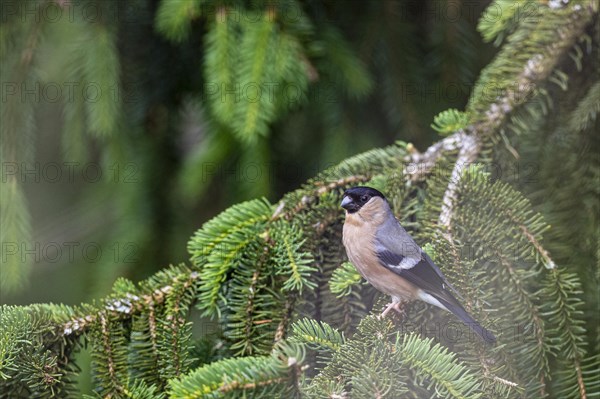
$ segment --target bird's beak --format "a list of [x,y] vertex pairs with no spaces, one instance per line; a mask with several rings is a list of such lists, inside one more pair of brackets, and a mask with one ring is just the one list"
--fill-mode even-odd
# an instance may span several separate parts
[[347,210],[351,207],[351,204],[353,204],[352,199],[348,196],[344,196],[342,201],[341,203],[341,207]]

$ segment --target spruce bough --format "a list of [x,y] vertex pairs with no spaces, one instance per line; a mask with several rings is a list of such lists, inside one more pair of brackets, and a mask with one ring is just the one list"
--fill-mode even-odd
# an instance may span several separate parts
[[[137,285],[122,278],[115,283],[112,294],[95,303],[72,307],[59,305],[3,306],[0,310],[0,397],[76,397],[74,353],[86,345],[91,351],[96,395],[115,398],[330,397],[348,398],[399,397],[485,398],[540,397],[583,398],[597,396],[600,385],[597,373],[600,358],[587,343],[584,302],[588,297],[577,273],[556,259],[567,259],[551,228],[535,207],[543,193],[530,190],[517,180],[494,178],[488,168],[533,148],[528,141],[540,137],[544,118],[550,118],[545,100],[571,89],[563,83],[585,71],[599,48],[590,34],[597,31],[597,5],[583,1],[560,8],[551,1],[533,18],[500,17],[495,23],[483,22],[479,26],[486,40],[506,41],[497,57],[482,73],[465,112],[447,111],[434,118],[435,129],[447,136],[421,153],[402,142],[355,156],[324,172],[274,205],[261,198],[236,205],[205,224],[188,242],[192,262],[167,268]],[[499,346],[489,349],[463,335],[441,312],[435,313],[418,302],[408,307],[406,317],[380,320],[368,312],[379,313],[384,300],[363,283],[346,259],[341,243],[340,195],[346,187],[368,183],[387,193],[395,213],[431,255],[464,298],[470,312],[497,332]],[[566,125],[575,136],[597,125],[598,82],[566,113]],[[239,111],[248,123],[236,127],[237,134],[255,141],[280,109],[258,115],[260,104]],[[197,7],[177,8],[173,17],[165,5],[159,25],[179,41],[189,29],[180,20],[195,18]],[[219,322],[218,332],[200,335],[193,327],[202,323],[196,311]],[[246,41],[272,41],[273,26],[264,21]],[[265,66],[243,67],[257,76],[287,76],[288,67],[272,72]],[[232,32],[216,23],[209,39],[215,46]],[[550,208],[549,217],[562,227],[566,217]],[[227,60],[227,48],[207,62],[217,65]],[[496,97],[485,96],[485,88],[492,84],[499,89]],[[293,52],[297,49],[293,40],[277,43]],[[225,103],[213,113],[224,116],[230,104]],[[108,132],[114,126],[97,124],[98,132]],[[224,68],[219,81],[234,79]]]

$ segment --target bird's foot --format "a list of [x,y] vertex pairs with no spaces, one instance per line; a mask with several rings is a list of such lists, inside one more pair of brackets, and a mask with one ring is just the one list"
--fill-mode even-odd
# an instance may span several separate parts
[[395,310],[401,317],[405,315],[404,307],[408,301],[401,301],[397,302],[392,302],[388,304],[386,308],[381,314],[378,319],[384,319],[391,309]]

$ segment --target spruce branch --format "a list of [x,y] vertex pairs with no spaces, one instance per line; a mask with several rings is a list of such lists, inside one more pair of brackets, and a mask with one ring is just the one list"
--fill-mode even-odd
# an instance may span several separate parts
[[268,380],[251,383],[241,383],[237,381],[234,381],[230,383],[223,385],[219,387],[219,392],[226,393],[237,390],[241,390],[244,391],[249,390],[253,390],[259,387],[272,385],[279,384],[285,381],[287,378],[273,378]]
[[[107,300],[101,309],[82,316],[78,316],[71,319],[60,326],[60,331],[64,336],[81,335],[90,329],[92,325],[100,320],[109,313],[111,320],[124,320],[147,309],[153,310],[157,305],[163,304],[176,283],[182,280],[186,282],[187,288],[191,288],[194,282],[199,279],[199,272],[191,271],[188,273],[184,273],[178,274],[171,279],[171,282],[155,289],[151,293],[142,295],[128,294],[122,297]],[[153,312],[152,316],[150,320],[151,333],[155,337],[156,323]]]
[[[474,120],[472,124],[435,144],[422,154],[412,154],[407,157],[410,162],[404,169],[404,173],[414,180],[420,179],[432,170],[436,162],[444,153],[458,149],[459,153],[455,162],[450,179],[442,200],[442,209],[439,216],[439,224],[444,230],[443,235],[452,244],[451,225],[454,204],[456,200],[456,191],[465,169],[477,159],[482,147],[481,140],[484,136],[490,136],[501,128],[515,108],[529,99],[539,85],[550,76],[561,59],[569,50],[580,36],[592,17],[586,7],[576,6],[567,18],[568,22],[558,28],[558,35],[561,39],[531,57],[523,66],[514,86],[506,88],[502,96],[490,104],[488,109],[479,118]],[[524,234],[528,237],[545,261],[548,268],[552,268],[554,263],[550,258],[548,253],[527,230],[523,230]],[[475,88],[481,90],[481,86]]]
[[117,393],[122,393],[124,389],[117,376],[116,367],[113,352],[113,343],[111,340],[111,335],[108,324],[109,323],[105,312],[100,312],[98,316],[100,323],[103,348],[105,358],[107,361],[107,367],[109,376],[112,386]]
[[366,182],[373,176],[366,175],[357,175],[355,176],[351,176],[345,177],[330,183],[317,185],[311,195],[304,195],[298,203],[294,204],[290,210],[285,211],[288,205],[285,200],[280,201],[271,217],[271,220],[277,220],[281,218],[288,220],[292,218],[295,214],[308,208],[312,204],[322,195],[332,192],[341,188]]
[[[538,15],[538,18],[561,17],[561,23],[555,27],[555,40],[542,47],[524,63],[521,70],[510,85],[504,88],[503,94],[490,104],[484,113],[474,113],[479,117],[470,127],[466,129],[467,133],[481,136],[490,135],[495,132],[504,124],[511,113],[516,107],[528,101],[542,82],[549,78],[559,62],[566,55],[573,46],[577,39],[581,37],[585,29],[593,18],[595,13],[593,2],[589,2],[585,5],[577,4],[571,6],[569,10],[560,14]],[[475,87],[475,91],[483,92],[486,88],[487,81],[484,79]],[[502,60],[503,56],[510,56],[511,48],[506,48],[497,57],[497,61]],[[499,66],[492,62],[487,69]],[[470,108],[475,108],[473,103]]]
[[[425,152],[412,151],[405,159],[404,174],[409,176],[413,180],[419,180],[430,173],[440,157],[446,153],[461,149],[466,146],[471,148],[465,151],[463,161],[477,156],[478,149],[474,148],[476,144],[470,141],[469,137],[473,135],[481,137],[491,135],[504,124],[514,109],[529,99],[541,82],[548,78],[560,60],[570,49],[592,18],[587,7],[581,6],[571,14],[563,26],[560,26],[558,34],[562,39],[541,50],[525,63],[512,88],[507,88],[502,96],[498,97],[480,117],[464,128],[430,146]],[[448,208],[440,218],[443,225],[449,222]],[[485,82],[481,82],[474,90],[483,90]],[[461,171],[457,166],[456,171]],[[448,197],[452,197],[450,192]]]
[[[519,391],[535,396],[570,391],[583,398],[595,395],[590,358],[586,358],[579,277],[556,266],[540,242],[542,229],[537,218],[528,216],[531,203],[504,201],[501,189],[486,197],[484,192],[495,187],[464,172],[470,164],[485,156],[490,137],[503,139],[508,150],[519,156],[504,131],[545,89],[539,86],[552,82],[566,90],[571,77],[558,69],[591,19],[587,3],[567,4],[555,12],[541,1],[543,19],[523,23],[507,13],[497,26],[488,27],[490,39],[514,32],[488,79],[481,79],[478,90],[491,81],[502,82],[502,94],[488,101],[473,101],[477,109],[466,112],[448,112],[435,121],[436,130],[450,135],[421,153],[401,144],[360,154],[323,173],[285,197],[276,208],[264,200],[233,207],[205,225],[191,243],[193,268],[157,274],[138,286],[117,283],[113,294],[98,304],[62,309],[48,307],[48,329],[41,330],[32,322],[25,327],[22,341],[0,333],[0,377],[36,397],[26,367],[43,371],[44,386],[59,386],[59,371],[75,365],[69,353],[78,347],[80,334],[90,341],[101,392],[107,395],[156,398],[155,390],[169,388],[175,397],[268,396],[289,397],[290,390],[301,392],[306,386],[302,350],[308,347],[319,350],[314,365],[321,396],[346,397],[349,388],[353,397],[379,397],[391,392],[416,396],[473,397]],[[361,278],[348,267],[337,268],[345,260],[340,241],[341,212],[338,205],[340,194],[346,187],[365,183],[386,189],[393,205],[419,234],[443,235],[435,247],[450,277],[465,294],[467,309],[476,311],[485,302],[507,323],[533,322],[536,339],[521,343],[501,337],[502,345],[488,351],[456,344],[446,348],[418,335],[399,332],[394,323],[363,316],[352,299],[367,308],[373,299],[355,289]],[[224,6],[217,6],[216,21],[208,21],[206,68],[219,84],[267,80],[296,83],[305,92],[313,54],[302,51],[305,43],[291,33],[272,5],[257,15],[259,23],[243,25],[228,17]],[[224,336],[235,342],[218,355],[209,351],[191,374],[186,359],[193,341],[187,320],[189,307],[195,302],[212,315],[222,315]],[[186,38],[203,8],[200,0],[187,4],[163,4],[158,29],[175,40]],[[241,139],[253,140],[267,132],[268,125],[283,113],[272,104],[247,103],[238,114],[245,123]],[[360,68],[344,72],[351,51],[336,50],[337,35],[325,45],[335,52],[344,80],[355,83],[348,92],[366,92],[371,84]],[[113,33],[101,26],[99,49],[107,62],[95,64],[115,67]],[[477,241],[478,252],[498,244],[497,261],[481,252],[473,262],[461,253],[470,240]],[[577,114],[592,120],[597,112],[597,90],[593,90]],[[230,119],[228,100],[211,111],[216,121]],[[452,162],[443,179],[428,179],[438,163]],[[418,322],[438,316],[417,307],[409,309]],[[506,255],[517,243],[526,246],[517,262]],[[240,41],[257,52],[232,57]],[[293,322],[305,310],[324,320]],[[491,294],[491,286],[504,284],[501,300]],[[562,376],[549,361],[552,356],[567,369]],[[539,289],[532,280],[545,274],[549,280]],[[485,324],[494,318],[487,313],[475,315]],[[35,354],[26,362],[14,356]],[[39,317],[35,305],[24,309]],[[297,336],[286,342],[290,327]],[[263,61],[268,47],[272,63]],[[25,343],[31,334],[40,342]],[[403,175],[391,176],[402,165]],[[362,318],[357,332],[352,322]],[[241,76],[235,67],[240,63],[244,66]],[[48,358],[39,355],[50,348]],[[240,353],[254,355],[238,359]],[[140,379],[131,386],[129,378]]]
[[576,369],[577,377],[577,381],[581,398],[582,399],[587,399],[587,396],[585,384],[583,379],[583,375],[582,371],[581,362],[579,358],[575,358],[577,359],[574,359],[574,365]]
[[[0,117],[0,135],[2,142],[0,153],[2,164],[29,162],[33,156],[35,124],[33,123],[36,104],[23,95],[19,96],[6,96],[3,101]],[[22,87],[33,86],[37,72],[36,63],[43,32],[47,21],[44,15],[49,4],[33,8],[36,14],[27,21],[22,48],[18,48],[13,51],[9,50],[11,46],[7,46],[4,37],[0,49],[3,84],[14,82]],[[0,195],[2,222],[2,243],[11,242],[22,242],[30,244],[32,239],[30,214],[22,180],[15,175],[6,174],[0,183]],[[27,260],[8,259],[2,261],[2,273],[0,277],[0,290],[5,291],[17,290],[23,287],[23,283],[31,268],[31,263]],[[7,37],[13,36],[6,33]]]
[[479,139],[474,135],[462,134],[461,146],[459,152],[458,157],[452,171],[450,179],[442,201],[442,210],[439,217],[439,225],[443,228],[445,228],[448,233],[450,229],[454,204],[456,201],[456,192],[460,181],[466,169],[477,159],[481,146]]
[[403,172],[410,180],[415,181],[421,180],[431,172],[437,162],[445,153],[449,153],[455,151],[460,148],[465,134],[463,131],[458,131],[453,134],[433,144],[423,153],[418,152],[414,147],[410,147],[409,155],[405,159],[406,164],[403,169]]
[[514,382],[501,378],[497,376],[493,376],[492,379],[500,383],[508,386],[514,388],[518,387],[518,384]]
[[284,307],[284,311],[282,320],[279,323],[276,330],[274,338],[274,342],[276,343],[280,341],[284,338],[289,324],[292,318],[292,314],[297,297],[295,293],[291,293],[287,298]]
[[532,315],[533,320],[535,324],[535,334],[539,347],[543,347],[544,333],[543,335],[544,327],[543,320],[536,304],[534,304],[529,294],[523,285],[511,262],[508,261],[504,255],[500,253],[495,254],[500,257],[500,263],[505,267],[512,282],[521,301],[526,304]]
[[[580,36],[592,17],[586,7],[579,6],[572,11],[566,23],[558,28],[558,35],[561,39],[536,54],[525,63],[513,86],[506,88],[502,96],[492,103],[484,114],[463,130],[461,130],[433,145],[424,154],[414,154],[409,157],[410,162],[404,172],[415,180],[427,174],[433,167],[442,154],[459,148],[459,152],[448,187],[444,195],[439,221],[439,225],[448,229],[451,223],[453,203],[456,199],[456,188],[466,167],[477,159],[481,148],[480,137],[489,136],[498,130],[506,121],[515,108],[529,99],[541,82],[547,79],[561,59],[569,50]],[[540,251],[545,260],[552,262],[545,251]],[[483,90],[480,86],[474,90]]]
[[586,384],[584,380],[584,369],[582,365],[586,354],[585,343],[581,334],[582,322],[574,316],[581,313],[580,308],[582,304],[573,294],[581,294],[581,284],[577,276],[560,268],[550,269],[546,286],[542,292],[545,296],[553,293],[554,299],[546,298],[546,314],[550,327],[548,333],[553,338],[557,336],[562,339],[556,341],[555,349],[558,349],[559,361],[564,362],[574,369],[580,398],[587,399]]
[[544,265],[549,269],[554,269],[556,266],[555,262],[551,259],[549,253],[541,244],[537,239],[529,230],[524,224],[520,224],[519,227],[524,235],[533,246],[540,255],[544,261]]

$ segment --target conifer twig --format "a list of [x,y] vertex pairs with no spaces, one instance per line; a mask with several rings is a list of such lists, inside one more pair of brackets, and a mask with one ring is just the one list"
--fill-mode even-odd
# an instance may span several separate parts
[[222,393],[227,393],[236,390],[246,390],[255,389],[264,386],[277,384],[281,383],[287,379],[284,378],[275,378],[264,381],[253,382],[245,383],[240,383],[239,381],[235,381],[228,383],[224,384],[218,388],[218,391]]
[[296,295],[292,295],[287,298],[285,305],[285,309],[282,320],[279,322],[274,338],[274,342],[276,343],[282,340],[285,336],[286,330],[288,326],[292,316],[293,307],[295,303],[296,299]]
[[466,133],[480,136],[489,135],[503,125],[509,115],[517,106],[522,104],[531,98],[531,94],[537,89],[537,85],[547,79],[556,68],[557,64],[573,45],[578,37],[580,37],[593,16],[588,7],[578,6],[568,17],[568,21],[557,27],[560,40],[556,41],[542,49],[525,63],[523,69],[516,79],[515,83],[506,89],[503,95],[499,96],[497,100],[491,104],[481,119],[466,129]]
[[75,317],[62,325],[62,334],[66,336],[81,334],[88,330],[92,324],[109,312],[119,315],[123,318],[127,318],[134,314],[139,313],[147,307],[152,306],[153,309],[157,304],[161,304],[166,300],[166,296],[172,291],[174,283],[181,279],[188,279],[188,287],[191,287],[193,282],[199,278],[199,273],[194,271],[189,274],[179,274],[173,278],[171,283],[156,289],[150,294],[141,295],[127,294],[124,298],[112,299],[107,301],[105,306],[95,314],[90,314],[83,316]]
[[116,367],[115,362],[113,356],[113,349],[112,344],[110,340],[110,333],[108,325],[108,321],[106,315],[103,310],[99,315],[100,320],[103,348],[104,352],[106,355],[108,365],[108,373],[110,377],[111,382],[116,391],[120,393],[123,391],[123,387],[120,383],[118,378],[116,374]]
[[341,187],[347,186],[351,184],[363,183],[369,180],[371,176],[363,175],[358,175],[354,176],[350,176],[322,185],[315,190],[314,194],[310,196],[306,195],[301,198],[301,201],[296,204],[292,210],[285,212],[286,201],[282,201],[279,203],[270,220],[276,220],[280,218],[289,219],[297,213],[305,209],[318,197],[328,192],[330,192]]
[[544,260],[544,264],[548,269],[552,269],[556,268],[556,264],[550,257],[548,252],[541,244],[536,238],[527,228],[524,224],[520,224],[519,227],[525,236],[530,242],[538,252]]
[[577,376],[577,381],[579,389],[580,394],[582,399],[587,399],[587,395],[584,381],[583,380],[583,375],[579,358],[575,358],[574,360]]
[[475,135],[468,135],[464,133],[460,135],[461,139],[461,145],[456,163],[455,164],[446,190],[443,197],[442,204],[442,209],[439,218],[439,223],[441,227],[449,229],[450,227],[454,204],[456,200],[456,193],[461,178],[465,169],[476,160],[481,147],[480,140]]
[[445,153],[457,150],[460,146],[464,133],[463,131],[459,131],[431,145],[425,152],[421,153],[417,151],[413,151],[406,157],[405,161],[407,162],[403,169],[404,174],[413,181],[418,181],[430,173],[439,158]]
[[419,180],[430,173],[438,159],[445,153],[458,149],[459,153],[446,191],[444,195],[439,220],[440,225],[448,228],[451,222],[453,206],[458,185],[464,168],[476,160],[481,147],[480,138],[484,136],[490,136],[505,123],[512,111],[519,105],[525,102],[537,88],[537,84],[545,80],[555,68],[562,57],[574,43],[588,24],[590,17],[586,8],[581,7],[569,16],[569,23],[559,27],[560,40],[551,44],[547,48],[530,58],[525,64],[515,84],[504,92],[489,108],[481,118],[465,128],[432,145],[423,153],[416,152],[408,156],[404,172],[411,180]]
[[514,382],[507,380],[497,376],[493,376],[492,378],[493,380],[510,387],[518,387],[518,384]]

